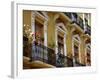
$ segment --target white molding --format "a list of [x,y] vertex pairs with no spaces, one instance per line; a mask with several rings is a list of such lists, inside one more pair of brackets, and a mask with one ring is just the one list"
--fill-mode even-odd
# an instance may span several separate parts
[[83,14],[83,19],[84,31],[86,31],[85,20],[85,14]]
[[[57,39],[58,31],[60,31],[64,33],[64,37],[63,37],[64,39],[63,39],[63,42],[64,42],[64,55],[66,56],[67,55],[67,48],[66,48],[67,47],[65,43],[66,43],[66,38],[67,37],[66,34],[67,34],[67,29],[65,27],[63,23],[58,23],[56,24],[56,31],[55,32],[56,39],[55,40],[56,40],[56,45],[57,47],[56,47],[56,53],[58,53],[58,43],[57,42],[58,42],[58,38]],[[63,30],[59,26],[62,26],[63,29],[65,29]],[[64,31],[65,30],[65,31]]]
[[55,40],[57,48],[56,46],[55,51],[56,55],[58,52],[58,44],[57,40],[58,42],[57,38],[58,30],[57,32],[57,27],[55,27]]
[[[46,13],[41,11],[43,13],[43,15],[41,14],[38,11],[35,11],[35,14],[46,20],[48,20],[48,17]],[[44,16],[43,16],[44,15]]]
[[48,17],[47,12],[43,11],[42,12],[46,19],[48,19]]
[[88,26],[90,21],[89,17],[90,17],[89,13],[88,12]]
[[47,19],[44,23],[44,45],[47,46],[47,21],[48,23]]
[[[31,26],[32,30],[32,35],[34,33],[35,34],[35,15],[34,11],[32,11],[31,18],[31,24],[32,28]],[[33,41],[35,41],[35,35],[33,37]]]
[[62,23],[57,23],[57,26],[62,26],[62,28],[66,31],[68,30],[64,27],[66,26],[61,22]]
[[[31,20],[32,32],[33,33],[35,33],[35,25],[36,27],[35,22],[35,16],[37,15],[41,16],[40,15],[37,11],[33,12],[35,11],[32,11]],[[48,19],[47,18],[44,22],[43,26],[44,30],[44,45],[47,46],[47,23]],[[35,35],[33,36],[34,38],[32,39],[35,39]]]
[[[81,40],[78,34],[75,35],[73,35],[73,38],[76,42],[81,43]],[[78,38],[76,39],[76,38]],[[77,39],[78,39],[78,40]]]
[[67,33],[63,30],[58,26],[57,25],[58,30],[64,33],[65,34]]
[[67,55],[67,48],[66,41],[66,37],[67,37],[65,33],[64,36],[64,52],[66,57]]

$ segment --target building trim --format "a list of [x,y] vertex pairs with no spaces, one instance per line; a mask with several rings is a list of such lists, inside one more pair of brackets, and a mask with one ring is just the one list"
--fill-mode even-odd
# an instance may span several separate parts
[[[55,34],[56,38],[55,41],[56,39],[56,46],[57,46],[55,50],[57,55],[58,51],[58,42],[57,44],[58,40],[57,35],[58,35],[58,31],[60,31],[64,33],[64,38],[63,36],[64,40],[64,53],[65,57],[67,54],[67,50],[66,46],[67,48],[66,44],[66,40],[67,34],[66,36],[67,32],[66,33],[67,30],[64,25],[63,23],[58,23],[56,26]],[[65,30],[63,30],[58,26],[63,26],[61,27]]]
[[[34,12],[33,10],[31,15],[32,17],[31,21],[32,19],[31,23],[32,29],[32,33],[35,33],[35,19],[36,17],[34,16],[38,15],[40,16],[40,14],[36,11]],[[47,46],[47,24],[48,20],[47,17],[44,21],[43,25],[44,31],[44,45]],[[35,34],[33,37],[33,42],[35,39]],[[43,16],[42,15],[42,17],[43,17]],[[45,18],[45,17],[44,16],[44,18]]]
[[90,51],[92,50],[87,46],[91,46],[91,44],[89,42],[87,45],[86,43],[85,52],[85,62],[88,67],[87,60],[87,50],[91,50]]
[[[78,43],[78,48],[79,48],[79,51],[78,51],[79,53],[78,54],[79,54],[78,58],[79,57],[79,63],[81,59],[81,55],[80,55],[80,43],[81,43],[81,41],[79,35],[74,35],[72,36],[72,55],[74,56],[72,58],[73,58],[73,64],[75,66],[77,65],[75,64],[75,58],[74,58],[75,55],[74,55],[74,45],[76,45],[74,44],[76,42]],[[76,38],[78,38],[76,39]],[[77,40],[77,39],[79,39]]]
[[[32,11],[31,16],[31,24],[32,28],[31,26],[32,30],[32,34],[35,33],[35,15],[34,11]],[[35,41],[35,34],[33,37],[33,41]]]

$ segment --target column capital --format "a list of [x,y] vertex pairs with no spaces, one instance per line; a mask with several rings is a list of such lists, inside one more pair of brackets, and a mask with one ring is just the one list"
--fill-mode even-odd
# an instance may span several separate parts
[[59,14],[55,14],[54,17],[55,22],[59,17],[60,15]]
[[84,34],[80,34],[80,38],[84,40],[85,43],[89,38]]
[[65,25],[68,31],[72,33],[73,32],[76,30],[74,26],[70,23],[66,23]]

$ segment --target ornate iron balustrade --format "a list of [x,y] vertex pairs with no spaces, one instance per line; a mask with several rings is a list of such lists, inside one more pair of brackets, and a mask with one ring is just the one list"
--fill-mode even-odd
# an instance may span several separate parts
[[68,67],[73,67],[73,59],[66,56],[67,64],[66,62],[67,66]]
[[55,51],[54,50],[47,47],[43,45],[34,43],[32,46],[32,55],[31,59],[32,61],[37,60],[50,64],[56,66],[56,60]]
[[34,43],[32,46],[32,52],[31,61],[38,60],[44,62],[48,64],[50,64],[57,67],[65,67],[66,63],[67,65],[66,61],[66,57],[64,55],[60,54],[55,54],[55,51],[54,50],[49,48],[45,46],[40,44]]
[[[30,62],[31,61],[35,61],[36,60],[41,61],[48,64],[58,67],[73,67],[74,66],[73,63],[73,59],[66,56],[60,53],[59,54],[55,54],[55,51],[52,49],[40,44],[34,43],[32,46],[32,52],[30,53],[33,53],[29,56],[26,55],[26,56],[31,58]],[[80,65],[78,66],[83,66],[79,63],[76,63]],[[24,54],[24,56],[25,56],[25,55]]]
[[75,66],[85,66],[85,64],[82,64],[76,61],[75,62]]
[[66,57],[62,54],[58,52],[58,54],[56,56],[56,66],[59,67],[65,67],[65,64],[67,67],[66,62]]

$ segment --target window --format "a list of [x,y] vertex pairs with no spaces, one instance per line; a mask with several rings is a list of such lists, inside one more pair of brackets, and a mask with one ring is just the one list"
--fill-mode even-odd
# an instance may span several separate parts
[[42,43],[43,45],[44,43],[44,28],[42,24],[41,24],[37,21],[35,21],[35,38],[37,41]]
[[61,54],[64,54],[64,47],[63,36],[62,38],[59,34],[58,37],[58,48],[61,52]]
[[74,54],[75,62],[79,62],[79,49],[77,45],[74,45]]
[[74,35],[73,38],[73,46],[72,44],[73,48],[73,65],[76,66],[80,66],[80,39],[79,35]]
[[91,56],[90,52],[91,54],[90,44],[87,44],[86,47],[86,65],[89,66],[91,65]]

